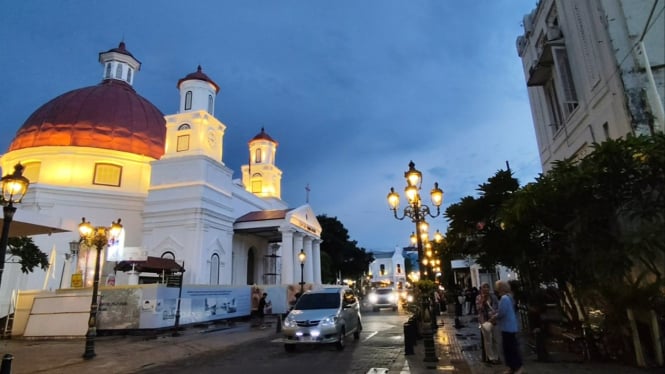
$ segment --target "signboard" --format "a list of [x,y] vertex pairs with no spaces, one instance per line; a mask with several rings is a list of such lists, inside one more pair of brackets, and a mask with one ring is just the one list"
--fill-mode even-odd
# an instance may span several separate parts
[[167,287],[173,287],[178,288],[181,286],[182,282],[182,274],[170,274],[172,275],[167,275],[166,279],[166,283]]
[[71,274],[71,288],[82,288],[83,286],[83,278],[81,273]]

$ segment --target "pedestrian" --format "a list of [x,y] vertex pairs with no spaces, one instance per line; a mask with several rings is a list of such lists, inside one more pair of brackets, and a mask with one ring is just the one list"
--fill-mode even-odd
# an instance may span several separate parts
[[479,293],[478,288],[474,286],[474,287],[471,288],[471,299],[470,306],[469,315],[473,315],[477,314],[476,301],[477,297]]
[[264,292],[259,300],[257,314],[258,312],[260,326],[261,328],[265,327],[264,322],[265,312],[267,293]]
[[485,352],[486,360],[492,364],[496,364],[500,363],[499,356],[499,346],[498,341],[500,333],[498,326],[490,321],[495,312],[498,308],[498,299],[495,294],[491,292],[489,283],[485,282],[481,284],[480,291],[476,298],[476,308],[478,312],[478,318],[481,329],[481,335]]
[[475,302],[474,295],[473,297],[471,285],[470,287],[470,285],[465,288],[464,295],[464,309],[463,314],[467,315],[471,315],[472,313],[472,306]]
[[500,295],[499,306],[495,314],[490,318],[490,322],[497,323],[501,332],[504,357],[506,364],[509,369],[505,374],[521,374],[523,371],[523,363],[520,351],[520,346],[517,337],[518,328],[517,317],[515,311],[515,306],[511,292],[510,285],[505,281],[500,280],[495,283],[495,290]]

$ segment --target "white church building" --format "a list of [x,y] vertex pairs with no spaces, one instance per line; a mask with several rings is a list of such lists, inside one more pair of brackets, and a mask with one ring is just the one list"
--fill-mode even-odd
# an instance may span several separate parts
[[281,171],[276,164],[277,142],[263,129],[248,142],[249,164],[242,166],[242,179],[233,179],[233,172],[224,162],[224,137],[226,126],[214,115],[215,103],[220,87],[200,69],[177,81],[181,101],[173,114],[166,115],[135,91],[132,85],[142,65],[126,48],[124,42],[117,47],[99,54],[103,79],[96,85],[72,90],[57,97],[38,108],[17,131],[9,148],[0,158],[1,175],[11,173],[18,162],[25,167],[24,176],[31,180],[28,192],[17,210],[9,237],[37,233],[32,239],[44,253],[55,253],[55,264],[46,275],[40,268],[26,275],[8,258],[0,289],[0,317],[6,315],[13,290],[69,288],[72,273],[83,272],[84,286],[90,286],[92,267],[85,262],[91,252],[83,245],[75,258],[70,251],[70,243],[79,239],[78,226],[83,216],[95,226],[109,226],[120,217],[124,230],[124,249],[112,259],[104,252],[100,284],[113,277],[116,285],[129,284],[128,273],[113,270],[118,260],[145,260],[146,256],[172,259],[185,267],[183,283],[195,285],[291,285],[300,282],[301,270],[298,254],[302,250],[307,255],[302,278],[309,284],[321,284],[320,242],[321,228],[309,204],[290,208],[281,198]]

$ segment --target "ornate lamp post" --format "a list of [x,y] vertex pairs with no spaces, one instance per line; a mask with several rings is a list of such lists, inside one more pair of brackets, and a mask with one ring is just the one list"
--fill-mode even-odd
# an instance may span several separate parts
[[2,235],[0,239],[0,285],[4,269],[6,253],[8,245],[9,233],[10,225],[17,208],[13,205],[21,202],[29,186],[29,180],[22,175],[24,168],[20,163],[15,165],[13,174],[8,174],[1,178],[2,194],[0,201],[3,207],[3,220]]
[[107,246],[110,240],[118,237],[122,229],[120,218],[109,227],[100,226],[94,227],[83,218],[82,222],[79,226],[80,240],[88,246],[96,248],[96,255],[93,282],[93,287],[88,329],[86,335],[86,341],[85,350],[83,356],[84,359],[92,359],[96,355],[95,351],[96,325],[96,316],[98,309],[98,298],[100,258],[102,249]]
[[[422,179],[422,173],[416,169],[413,161],[410,161],[409,168],[404,174],[407,184],[404,191],[409,203],[404,208],[401,217],[397,213],[400,197],[398,193],[391,187],[390,192],[387,196],[390,208],[393,212],[395,218],[399,220],[404,220],[407,216],[415,225],[415,235],[418,257],[418,263],[424,265],[426,270],[430,261],[423,252],[424,243],[428,242],[428,226],[425,220],[427,216],[434,218],[440,216],[440,207],[443,201],[443,191],[438,187],[438,183],[434,183],[434,188],[430,191],[430,195],[432,203],[436,209],[436,213],[434,215],[428,206],[423,204],[420,194]],[[425,350],[425,356],[424,361],[429,362],[438,362],[435,351],[432,325],[436,325],[436,321],[430,324],[423,323],[423,335]],[[424,317],[426,312],[429,311],[430,318],[435,319],[436,318],[432,311],[427,298],[421,300],[422,308],[423,322],[425,322]],[[434,279],[433,271],[427,271],[426,277],[421,277],[421,279]]]
[[404,207],[402,215],[398,216],[397,209],[398,211],[400,196],[391,186],[390,192],[387,197],[390,207],[396,219],[403,220],[407,217],[411,219],[414,224],[416,229],[415,234],[419,263],[423,260],[424,256],[423,249],[423,235],[427,235],[427,227],[426,217],[429,216],[436,219],[440,214],[440,209],[443,199],[443,192],[438,186],[436,182],[430,193],[432,203],[436,208],[436,214],[433,214],[428,206],[422,203],[420,193],[422,178],[422,173],[415,168],[415,165],[412,160],[409,164],[409,170],[404,173],[407,184],[404,191],[409,204]]
[[304,291],[304,283],[305,285],[304,278],[304,264],[307,256],[306,255],[303,248],[301,250],[298,255],[298,258],[300,262],[301,272],[300,291],[300,295],[302,295]]

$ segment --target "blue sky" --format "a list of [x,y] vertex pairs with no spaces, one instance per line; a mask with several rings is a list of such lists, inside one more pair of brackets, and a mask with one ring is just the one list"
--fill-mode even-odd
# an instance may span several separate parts
[[[369,251],[389,250],[407,244],[414,225],[393,218],[385,198],[391,186],[403,192],[403,175],[411,159],[423,173],[423,189],[425,196],[436,181],[445,192],[443,209],[469,195],[475,196],[477,187],[508,162],[522,185],[532,181],[541,170],[523,72],[515,47],[515,38],[522,33],[521,18],[536,6],[536,0],[418,1],[365,0],[163,1],[152,0],[74,1],[4,1],[0,15],[0,71],[4,72],[0,103],[1,123],[0,152],[5,152],[19,127],[41,105],[66,91],[100,83],[102,72],[97,53],[116,47],[121,40],[142,65],[133,87],[166,114],[176,113],[179,98],[176,81],[200,66],[222,87],[216,101],[216,117],[227,125],[223,161],[239,178],[240,166],[248,160],[247,142],[263,128],[279,142],[276,163],[283,171],[282,198],[294,207],[306,202],[305,186],[310,185],[309,202],[316,213],[338,218],[349,231],[350,238]],[[432,229],[446,230],[445,218],[430,219]]]

